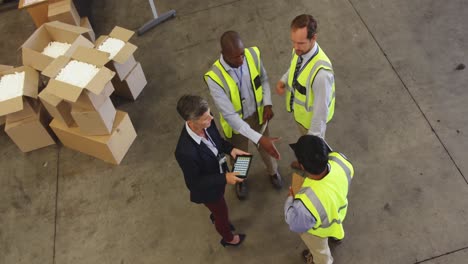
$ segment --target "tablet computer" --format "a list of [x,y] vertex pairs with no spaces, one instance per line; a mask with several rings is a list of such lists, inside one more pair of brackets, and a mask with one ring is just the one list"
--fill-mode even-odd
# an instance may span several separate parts
[[247,178],[247,176],[250,166],[253,155],[237,155],[235,161],[233,168],[233,172],[237,172],[239,173],[237,176],[237,177],[242,178]]

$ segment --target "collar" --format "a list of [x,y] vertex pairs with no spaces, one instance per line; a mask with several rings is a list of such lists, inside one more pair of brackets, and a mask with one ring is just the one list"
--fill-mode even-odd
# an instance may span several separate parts
[[306,62],[314,55],[318,48],[318,45],[316,41],[313,47],[310,51],[303,55],[302,54],[303,62]]
[[245,57],[244,55],[243,65],[242,65],[238,68],[233,68],[227,64],[227,63],[224,59],[221,53],[220,58],[220,60],[219,58],[221,64],[226,70],[227,72],[236,70],[237,69],[238,69],[244,65],[246,61]]
[[199,145],[200,145],[202,139],[203,138],[199,136],[189,127],[187,122],[185,122],[185,126],[188,133],[195,142]]

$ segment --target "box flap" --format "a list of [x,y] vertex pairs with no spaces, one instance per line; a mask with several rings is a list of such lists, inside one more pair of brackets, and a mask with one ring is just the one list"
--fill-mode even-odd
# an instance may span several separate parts
[[22,59],[23,65],[30,66],[37,70],[42,71],[55,59],[32,49],[25,47],[23,48],[22,49]]
[[49,92],[49,91],[47,88],[43,90],[38,96],[41,100],[55,107],[63,101],[64,100],[60,98]]
[[115,38],[122,40],[126,42],[133,36],[135,32],[121,27],[115,26],[114,28],[109,35],[110,37]]
[[105,67],[102,67],[89,83],[87,84],[86,89],[97,95],[101,94],[106,87],[107,83],[111,81],[115,74],[116,73],[112,71]]
[[88,32],[91,31],[90,29],[82,27],[72,25],[58,21],[54,21],[52,22],[51,22],[44,24],[47,27],[51,27],[64,31],[72,32],[78,35],[80,35]]
[[54,79],[50,79],[50,80],[46,88],[49,92],[58,97],[66,100],[70,102],[76,102],[81,93],[82,93],[83,89],[79,87],[63,82]]
[[19,96],[3,101],[0,102],[0,116],[3,116],[12,113],[20,111],[23,109],[23,98],[22,96]]
[[126,43],[124,47],[117,53],[113,59],[115,61],[121,64],[125,63],[129,58],[129,57],[133,55],[137,48],[138,47],[130,43]]
[[25,2],[24,0],[20,0],[18,5],[18,9],[28,8],[33,6],[36,5],[43,3],[47,3],[49,1],[47,0],[36,0],[35,2],[25,5],[24,2]]
[[13,69],[13,66],[5,65],[0,64],[0,72],[7,71],[5,70]]
[[32,98],[37,98],[39,86],[39,73],[34,69],[28,66],[24,66],[16,69],[22,69],[25,73],[25,78],[23,90],[23,94]]
[[80,61],[89,63],[94,65],[98,67],[102,67],[103,66],[109,61],[108,54],[108,53],[100,51],[96,49],[89,48],[80,46],[76,48],[72,55],[72,58],[77,60]]
[[110,36],[104,35],[102,35],[96,39],[95,43],[95,47],[97,48]]
[[42,72],[42,74],[50,78],[54,78],[59,74],[60,70],[66,66],[69,62],[71,60],[69,57],[63,56],[59,56],[59,57],[52,61]]
[[74,52],[75,52],[77,48],[81,46],[89,48],[93,48],[94,46],[94,44],[90,41],[81,35],[77,37],[65,54],[66,55],[64,56],[71,57]]
[[30,36],[21,46],[21,47],[25,47],[33,49],[37,51],[42,52],[43,50],[46,46],[51,40],[51,38],[48,31],[47,30],[44,25],[42,25],[36,30]]

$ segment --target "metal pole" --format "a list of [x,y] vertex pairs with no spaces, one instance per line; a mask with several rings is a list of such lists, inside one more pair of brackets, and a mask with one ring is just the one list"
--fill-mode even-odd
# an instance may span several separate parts
[[175,17],[176,13],[176,11],[175,10],[171,10],[158,16],[154,1],[155,0],[149,0],[150,4],[153,14],[154,18],[146,23],[141,27],[138,29],[137,34],[140,36],[157,25],[162,23],[171,18]]

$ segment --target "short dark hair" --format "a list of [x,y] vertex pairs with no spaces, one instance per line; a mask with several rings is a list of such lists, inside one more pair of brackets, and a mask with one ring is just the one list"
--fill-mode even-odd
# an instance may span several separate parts
[[199,96],[195,95],[191,95],[187,94],[182,96],[178,101],[177,106],[177,111],[182,118],[186,121],[191,120],[196,120],[200,118],[204,114],[208,111],[209,107],[208,102],[203,98]]
[[302,14],[294,18],[292,22],[291,23],[291,29],[297,29],[307,27],[307,38],[310,39],[317,33],[317,22],[313,16],[311,15],[306,14]]
[[289,145],[293,149],[298,161],[304,168],[309,173],[317,175],[323,172],[326,168],[328,161],[328,157],[329,151],[327,146],[323,139],[317,136],[311,135],[305,135],[300,137],[297,143]]

